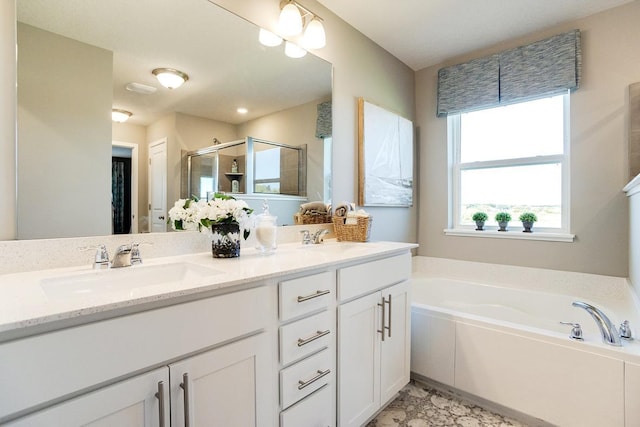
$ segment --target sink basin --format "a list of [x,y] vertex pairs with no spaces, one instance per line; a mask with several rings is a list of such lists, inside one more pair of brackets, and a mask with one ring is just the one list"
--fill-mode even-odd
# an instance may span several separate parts
[[172,283],[179,284],[197,284],[209,277],[223,273],[223,271],[185,262],[157,265],[143,265],[114,269],[85,271],[56,277],[42,279],[39,284],[47,296],[53,298],[66,298],[76,296],[82,296],[103,294],[120,291],[133,290],[155,285]]

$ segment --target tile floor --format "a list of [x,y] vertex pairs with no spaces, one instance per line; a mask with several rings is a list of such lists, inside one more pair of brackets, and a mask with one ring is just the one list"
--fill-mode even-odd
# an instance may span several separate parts
[[400,391],[400,395],[389,406],[367,425],[367,427],[421,427],[444,426],[467,427],[527,427],[526,425],[496,413],[491,412],[476,405],[444,393],[417,382],[412,382]]

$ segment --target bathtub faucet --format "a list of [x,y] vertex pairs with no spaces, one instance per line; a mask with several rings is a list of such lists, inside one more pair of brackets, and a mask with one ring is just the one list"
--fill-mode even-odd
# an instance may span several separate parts
[[613,346],[622,346],[617,328],[603,312],[594,306],[581,301],[573,301],[572,306],[585,309],[592,317],[594,319],[600,330],[603,342]]

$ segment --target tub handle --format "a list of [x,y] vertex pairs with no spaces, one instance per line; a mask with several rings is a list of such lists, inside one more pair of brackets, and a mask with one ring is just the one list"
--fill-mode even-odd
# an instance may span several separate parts
[[579,323],[567,322],[562,322],[561,320],[560,324],[573,326],[571,332],[569,336],[571,339],[576,340],[582,341],[583,339],[582,329],[580,324]]

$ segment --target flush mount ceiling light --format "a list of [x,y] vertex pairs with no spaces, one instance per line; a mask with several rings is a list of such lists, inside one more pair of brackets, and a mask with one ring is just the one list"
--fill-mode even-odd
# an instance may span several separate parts
[[278,46],[282,43],[283,39],[275,34],[271,32],[261,28],[259,32],[259,41],[263,46],[273,47]]
[[306,50],[300,47],[295,44],[288,41],[286,42],[285,43],[285,55],[286,55],[291,58],[300,58],[305,56],[307,52]]
[[189,78],[187,74],[181,71],[175,69],[169,68],[157,68],[152,71],[153,76],[154,74],[159,82],[165,87],[169,89],[174,89],[180,87]]
[[285,36],[295,36],[301,33],[306,26],[303,38],[305,47],[315,49],[323,48],[326,44],[326,37],[322,19],[317,15],[296,1],[292,0],[282,0],[280,4],[281,10],[278,26],[278,31]]
[[112,121],[120,123],[122,123],[128,120],[128,118],[132,116],[132,113],[126,110],[118,109],[112,109]]

